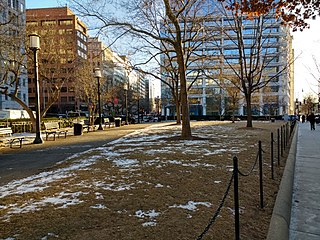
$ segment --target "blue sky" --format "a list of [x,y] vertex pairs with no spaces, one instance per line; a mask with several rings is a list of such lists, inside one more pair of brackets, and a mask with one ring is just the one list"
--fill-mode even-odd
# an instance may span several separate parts
[[44,0],[46,1],[40,0],[26,0],[26,8],[38,8],[55,7],[60,6],[64,3],[67,1],[59,0]]
[[[302,99],[304,94],[305,95],[312,92],[318,92],[318,82],[313,79],[310,73],[310,70],[320,78],[320,73],[318,73],[314,66],[314,62],[311,56],[315,56],[319,65],[320,65],[320,39],[319,35],[320,29],[320,19],[315,21],[311,21],[311,29],[306,30],[302,32],[293,33],[293,46],[295,50],[295,56],[298,57],[294,65],[295,71],[295,88],[294,92],[296,98]],[[63,5],[68,1],[66,0],[26,0],[26,8],[36,8],[55,7]]]

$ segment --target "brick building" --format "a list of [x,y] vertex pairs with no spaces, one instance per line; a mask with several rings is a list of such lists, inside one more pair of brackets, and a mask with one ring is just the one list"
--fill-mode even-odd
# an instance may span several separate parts
[[[86,60],[88,52],[87,45],[87,27],[68,7],[59,7],[55,8],[26,9],[27,34],[36,33],[40,35],[40,50],[38,54],[39,60],[40,103],[42,110],[51,105],[47,112],[50,113],[65,113],[68,111],[74,111],[79,109],[80,103],[76,97],[74,87],[77,80],[77,68],[83,60]],[[31,68],[29,66],[29,104],[31,108],[35,105],[35,93],[34,76]]]

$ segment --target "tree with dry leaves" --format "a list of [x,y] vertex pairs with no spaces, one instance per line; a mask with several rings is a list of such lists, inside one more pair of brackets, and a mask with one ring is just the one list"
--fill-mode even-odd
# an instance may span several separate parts
[[[289,24],[292,28],[294,32],[298,30],[303,31],[304,29],[309,27],[307,20],[315,18],[320,15],[320,2],[317,0],[303,0],[305,1],[297,0],[270,0],[266,1],[254,0],[233,0],[228,3],[228,10],[235,11],[254,16],[258,16],[267,14],[271,12],[275,12],[277,17],[281,18],[283,24]],[[217,0],[224,3],[228,1],[222,0]]]

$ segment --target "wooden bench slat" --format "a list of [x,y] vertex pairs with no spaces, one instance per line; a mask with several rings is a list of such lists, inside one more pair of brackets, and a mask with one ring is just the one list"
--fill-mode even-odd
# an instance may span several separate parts
[[10,146],[11,149],[12,147],[12,146],[15,141],[19,141],[20,145],[20,149],[22,146],[22,141],[26,138],[23,136],[12,136],[13,132],[11,128],[9,127],[5,127],[7,128],[0,128],[0,142],[9,142]]
[[54,139],[53,139],[55,142],[56,133],[59,139],[60,134],[64,134],[66,139],[68,131],[67,129],[60,129],[59,123],[57,122],[45,122],[44,124],[45,128],[46,140],[48,140],[49,135],[53,135]]

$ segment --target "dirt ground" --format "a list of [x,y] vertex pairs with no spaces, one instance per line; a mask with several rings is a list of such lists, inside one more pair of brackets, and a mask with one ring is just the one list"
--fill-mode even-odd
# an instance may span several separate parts
[[[77,154],[43,173],[18,181],[12,182],[0,188],[0,239],[106,239],[137,240],[141,239],[156,240],[179,239],[183,240],[196,239],[202,233],[221,203],[222,197],[226,195],[226,200],[216,220],[202,239],[234,239],[234,217],[233,184],[232,180],[230,191],[226,194],[226,190],[231,179],[233,167],[233,157],[237,156],[239,160],[239,168],[242,173],[249,173],[253,167],[251,174],[239,177],[240,219],[240,229],[241,239],[265,239],[287,154],[289,149],[289,144],[280,160],[280,166],[277,165],[277,130],[286,123],[280,122],[255,122],[252,129],[245,128],[245,122],[228,123],[224,122],[192,122],[192,130],[195,140],[191,141],[183,141],[173,136],[179,136],[180,126],[163,125],[133,134],[99,148]],[[258,141],[262,141],[264,209],[260,207],[258,164],[253,168],[257,158]],[[275,139],[274,148],[274,179],[271,179],[270,154],[271,131]]]

